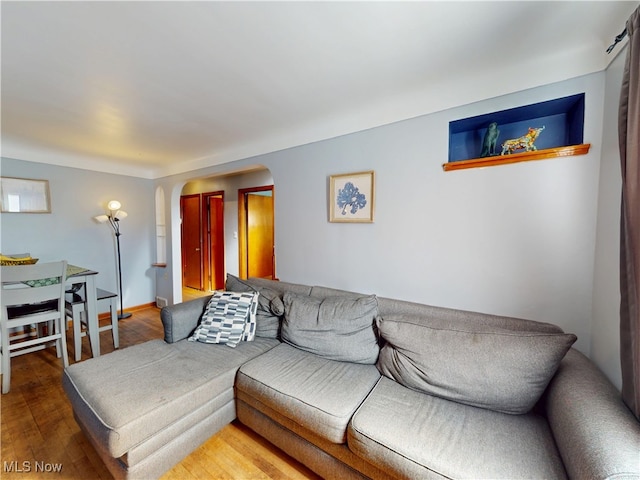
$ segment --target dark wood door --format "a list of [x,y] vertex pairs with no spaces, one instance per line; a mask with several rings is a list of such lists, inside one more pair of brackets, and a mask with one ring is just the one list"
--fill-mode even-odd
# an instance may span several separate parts
[[208,226],[207,230],[208,242],[208,256],[209,260],[206,265],[208,271],[207,286],[210,290],[224,289],[225,285],[224,243],[224,226],[223,207],[224,205],[222,196],[205,196],[208,216],[207,221]]
[[274,278],[274,226],[273,203],[273,197],[268,191],[269,195],[250,193],[246,193],[247,223],[247,273],[249,277]]
[[194,195],[186,195],[181,197],[181,206],[182,226],[181,230],[182,242],[183,286],[201,290],[203,289],[202,259],[201,236],[201,225],[200,194]]

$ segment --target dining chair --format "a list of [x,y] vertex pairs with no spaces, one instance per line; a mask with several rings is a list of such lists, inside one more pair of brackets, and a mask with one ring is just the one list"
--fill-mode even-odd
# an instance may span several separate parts
[[[85,336],[99,335],[100,332],[111,330],[115,350],[119,347],[119,338],[117,308],[117,301],[118,297],[116,293],[97,288],[96,291],[96,297],[98,302],[104,300],[109,302],[110,312],[110,324],[99,327],[96,333],[91,331],[86,316],[86,295],[80,291],[74,292],[67,291],[65,296],[66,304],[66,315],[72,319],[74,340],[75,361],[81,361],[82,346],[81,339]],[[92,355],[95,357],[96,353],[92,351]]]
[[[66,261],[38,264],[0,267],[0,277],[2,285],[0,319],[0,364],[2,376],[2,394],[8,393],[10,389],[11,373],[11,358],[17,356],[38,351],[55,344],[57,358],[62,357],[64,367],[68,367],[68,358],[64,322],[66,322],[65,309],[65,286],[67,265]],[[11,335],[12,330],[26,327],[37,324],[39,335],[22,338],[18,335]]]

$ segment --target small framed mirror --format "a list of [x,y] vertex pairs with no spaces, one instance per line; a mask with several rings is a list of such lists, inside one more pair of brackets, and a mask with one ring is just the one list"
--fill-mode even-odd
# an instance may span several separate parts
[[49,184],[48,180],[28,179],[8,177],[0,177],[0,211],[4,213],[51,213]]

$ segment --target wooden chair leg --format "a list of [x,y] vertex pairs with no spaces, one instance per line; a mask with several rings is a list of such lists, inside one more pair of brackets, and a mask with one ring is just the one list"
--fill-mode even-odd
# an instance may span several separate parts
[[119,335],[118,326],[117,303],[117,297],[112,297],[110,303],[110,309],[112,330],[112,334],[114,346],[115,350],[119,348]]
[[0,369],[2,373],[2,393],[4,394],[10,392],[10,383],[11,379],[10,362],[9,338],[7,329],[3,329],[1,333],[1,347],[2,349],[0,363]]
[[57,351],[61,351],[62,355],[63,365],[65,368],[69,366],[67,347],[66,340],[66,332],[63,326],[63,322],[66,322],[66,317],[62,314],[55,322],[55,328],[56,334],[59,334],[59,337],[56,342],[56,347]]
[[[57,339],[55,342],[56,354],[57,358],[61,358],[66,352],[66,347],[63,352],[61,344],[61,339]],[[58,328],[58,321],[52,321],[47,324],[47,326],[48,332],[52,332],[59,333]]]
[[[92,333],[88,323],[87,314],[86,310],[81,312],[83,325],[85,326],[85,330],[82,335],[85,336],[89,339],[89,344],[91,351],[91,355],[94,359],[96,355],[92,346]],[[98,325],[98,329],[95,333],[99,344],[100,338],[99,323]]]
[[77,362],[81,360],[82,343],[81,330],[81,318],[82,312],[75,308],[73,308],[72,312],[73,334],[74,339],[75,361]]

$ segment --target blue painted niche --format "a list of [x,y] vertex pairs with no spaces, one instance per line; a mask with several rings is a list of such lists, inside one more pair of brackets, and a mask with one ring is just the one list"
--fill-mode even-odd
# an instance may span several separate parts
[[[525,135],[530,127],[535,128],[545,126],[545,129],[536,140],[535,145],[538,150],[583,144],[584,125],[585,93],[570,96],[453,121],[449,123],[449,162],[455,162],[479,158],[481,154],[483,138],[488,126],[492,122],[497,122],[500,133],[496,145],[496,156],[500,156],[502,143],[507,140]],[[496,158],[493,156],[485,158]]]

